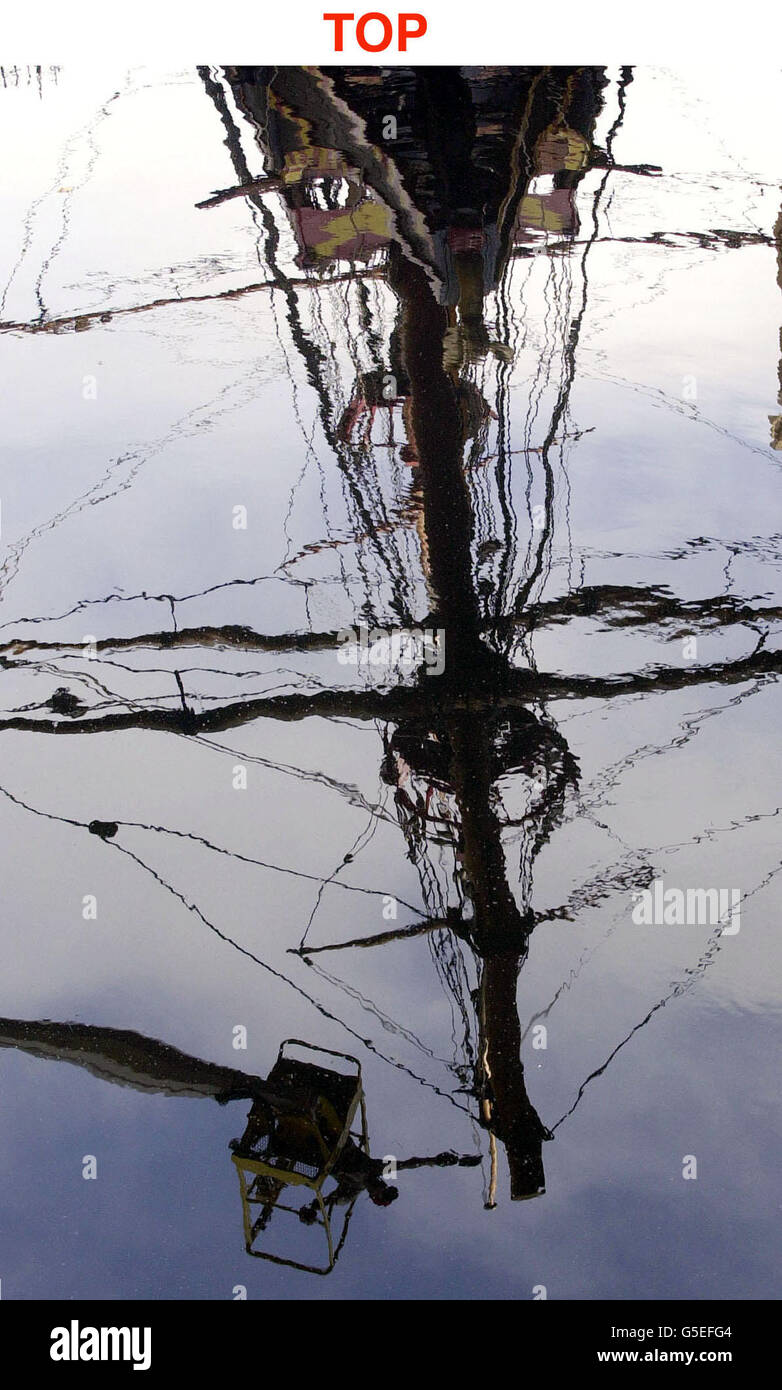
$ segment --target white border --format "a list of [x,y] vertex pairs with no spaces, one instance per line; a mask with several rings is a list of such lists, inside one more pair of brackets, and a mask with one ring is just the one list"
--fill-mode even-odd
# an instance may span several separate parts
[[[723,0],[534,0],[413,0],[401,5],[341,6],[327,0],[221,0],[27,0],[6,0],[0,37],[0,63],[92,63],[103,58],[130,64],[251,63],[413,64],[678,63],[759,65],[766,75],[771,65],[779,70],[782,47],[782,6],[778,0],[744,0],[732,7]],[[404,11],[424,13],[429,33],[400,55],[395,46],[375,56],[362,51],[352,37],[341,55],[334,52],[333,25],[323,22],[323,12],[343,9],[361,16],[376,7],[393,17]]]

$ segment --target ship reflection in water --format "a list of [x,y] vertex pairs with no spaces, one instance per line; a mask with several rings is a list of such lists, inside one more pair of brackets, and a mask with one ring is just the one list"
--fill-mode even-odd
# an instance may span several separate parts
[[[9,1297],[108,1296],[228,1297],[236,1279],[252,1296],[491,1297],[753,1297],[774,1274],[773,1242],[756,1232],[773,1183],[770,1107],[746,1154],[748,1120],[776,1094],[769,1060],[780,1015],[769,920],[777,891],[775,736],[779,651],[778,414],[772,413],[782,240],[777,189],[758,172],[666,166],[698,97],[633,68],[226,68],[156,82],[131,74],[63,155],[56,192],[34,203],[9,254],[0,343],[21,384],[53,370],[52,422],[9,431],[31,471],[12,463],[0,620],[9,888],[8,977],[0,1040],[19,1132],[3,1155],[6,1190],[16,1190]],[[30,1088],[43,1085],[50,1185],[68,1218],[56,1240],[67,1278],[51,1275],[20,1173],[33,1142]],[[703,915],[689,924],[633,925],[633,898],[663,876],[683,889],[740,892],[741,932]],[[95,232],[113,160],[136,245]],[[236,1192],[226,1196],[217,1144],[237,1171],[245,1252],[268,1263],[242,1274]],[[83,1148],[97,1157],[99,1214],[71,1171]],[[116,1191],[125,1124],[133,1130],[133,1207]],[[173,1175],[197,1151],[203,1200],[189,1207]],[[231,1111],[208,1121],[159,1097],[212,1098]],[[139,1225],[126,1275],[108,1254],[127,1220]],[[248,1054],[261,1071],[288,1032],[267,1075],[199,1058]],[[90,1255],[75,1275],[75,1220],[87,1225]],[[365,1084],[382,1144],[370,1147]],[[730,744],[741,749],[741,775],[725,770]],[[57,400],[83,383],[58,426]],[[164,1146],[152,1163],[144,1134]],[[143,156],[121,163],[133,138]]]

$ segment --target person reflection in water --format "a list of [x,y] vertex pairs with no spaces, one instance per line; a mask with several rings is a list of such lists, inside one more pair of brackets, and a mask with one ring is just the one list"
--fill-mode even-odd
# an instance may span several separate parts
[[[229,1147],[240,1159],[258,1157],[276,1147],[284,1150],[284,1165],[294,1170],[297,1165],[312,1163],[316,1156],[312,1144],[312,1126],[315,1121],[324,1153],[334,1150],[338,1145],[343,1125],[330,1096],[321,1093],[316,1096],[299,1093],[292,1106],[285,1094],[256,1096],[243,1138],[231,1140]],[[428,1167],[474,1167],[481,1163],[480,1154],[460,1155],[449,1149],[433,1156],[402,1159],[375,1158],[350,1135],[342,1145],[329,1172],[337,1184],[324,1200],[328,1212],[339,1206],[350,1206],[365,1192],[374,1206],[389,1207],[399,1196],[398,1188],[385,1180],[397,1171]],[[255,1195],[264,1198],[257,1229],[264,1230],[286,1184],[269,1174],[256,1182]],[[315,1200],[298,1213],[303,1224],[314,1224],[319,1216],[319,1204]],[[223,1103],[230,1097],[219,1097]],[[239,1098],[235,1092],[230,1098]]]
[[[342,1153],[334,1174],[338,1184],[325,1201],[329,1210],[338,1205],[349,1205],[365,1191],[372,1203],[380,1208],[390,1206],[399,1197],[399,1189],[384,1180],[389,1168],[389,1160],[374,1158],[363,1151],[353,1140],[349,1140]],[[414,1157],[394,1161],[392,1167],[395,1172],[422,1167],[474,1167],[481,1163],[481,1155],[460,1155],[450,1150],[429,1158]],[[317,1203],[313,1202],[299,1212],[299,1220],[309,1225],[317,1219]]]
[[[387,1168],[383,1160],[373,1158],[364,1152],[350,1139],[341,1154],[334,1172],[338,1184],[326,1198],[326,1206],[329,1213],[335,1206],[348,1206],[365,1191],[373,1204],[380,1207],[390,1206],[399,1196],[398,1188],[384,1181],[383,1174]],[[299,1211],[299,1220],[308,1225],[314,1224],[318,1217],[318,1203],[313,1201]]]

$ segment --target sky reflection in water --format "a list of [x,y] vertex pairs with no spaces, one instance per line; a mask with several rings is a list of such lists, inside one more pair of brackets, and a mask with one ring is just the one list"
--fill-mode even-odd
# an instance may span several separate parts
[[[9,154],[0,240],[4,401],[0,614],[3,890],[2,1076],[3,1297],[22,1298],[248,1298],[525,1298],[735,1298],[773,1298],[778,1286],[779,801],[778,729],[780,236],[777,92],[766,79],[644,69],[203,69],[196,72],[5,72],[0,104]],[[288,1037],[359,1058],[370,1144],[350,1201],[326,1208],[350,1227],[328,1278],[248,1257],[234,1155],[294,1142],[275,1058]],[[632,895],[658,879],[673,888],[738,888],[742,926],[634,926]],[[440,630],[445,670],[345,660],[344,631],[381,631]],[[250,1244],[306,1263],[323,1232],[288,1214],[265,1178],[269,1207]],[[334,1114],[320,1103],[318,1134],[334,1141]],[[697,1181],[682,1179],[684,1156],[697,1156]],[[297,1103],[312,1131],[314,1090]],[[97,1181],[82,1178],[84,1155],[96,1156]],[[348,1193],[344,1152],[334,1171]]]

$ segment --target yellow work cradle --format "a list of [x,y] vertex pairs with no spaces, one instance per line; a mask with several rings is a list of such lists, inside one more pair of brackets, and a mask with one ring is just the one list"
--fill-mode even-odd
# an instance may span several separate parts
[[[243,1137],[232,1142],[232,1161],[239,1174],[246,1252],[252,1256],[312,1273],[328,1274],[333,1268],[346,1239],[350,1219],[359,1191],[338,1204],[343,1219],[337,1237],[332,1229],[334,1195],[322,1191],[333,1174],[341,1153],[349,1141],[368,1155],[368,1134],[360,1062],[351,1055],[313,1046],[296,1038],[281,1043],[276,1062],[267,1079],[268,1095],[254,1102]],[[307,1226],[324,1228],[329,1258],[325,1265],[309,1263],[258,1247],[274,1213],[283,1212],[295,1217],[300,1232],[302,1205],[285,1204],[279,1197],[288,1189],[311,1189],[315,1199],[307,1212]],[[351,1071],[339,1071],[291,1056],[291,1049],[302,1049],[348,1063]],[[354,1133],[352,1127],[358,1111],[360,1115],[360,1130]]]

